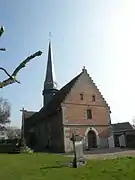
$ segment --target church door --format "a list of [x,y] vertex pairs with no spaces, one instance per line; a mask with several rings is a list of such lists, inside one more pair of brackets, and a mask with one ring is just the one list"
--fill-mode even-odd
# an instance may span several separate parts
[[94,131],[90,130],[88,133],[88,149],[90,150],[92,148],[97,148],[97,142],[96,133]]

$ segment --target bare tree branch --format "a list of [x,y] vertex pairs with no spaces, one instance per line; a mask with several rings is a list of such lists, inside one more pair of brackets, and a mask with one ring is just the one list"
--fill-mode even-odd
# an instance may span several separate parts
[[4,48],[0,48],[0,51],[6,51],[6,49]]
[[4,27],[2,26],[0,26],[0,38],[4,32]]
[[25,60],[21,62],[19,66],[17,66],[17,67],[12,74],[11,76],[4,68],[0,67],[0,70],[4,71],[7,75],[8,77],[9,75],[9,78],[1,82],[0,83],[0,88],[2,88],[10,84],[16,83],[14,82],[20,83],[20,82],[16,80],[16,77],[20,70],[25,67],[26,64],[31,60],[37,56],[39,56],[43,53],[40,51],[39,51],[35,53],[30,56],[28,56]]
[[[21,62],[19,66],[16,68],[12,74],[11,76],[3,67],[0,67],[0,70],[4,71],[5,73],[9,78],[5,79],[4,81],[0,82],[0,88],[2,88],[10,84],[15,83],[15,82],[20,83],[20,82],[16,80],[16,77],[20,70],[25,67],[25,66],[29,61],[37,56],[39,56],[43,53],[40,51],[39,51],[35,53],[30,56],[28,56],[25,60]],[[4,31],[5,31],[4,26],[0,26],[0,37],[3,35]],[[4,48],[0,48],[0,51],[6,51],[6,49]]]
[[[2,26],[0,26],[0,38],[4,32],[4,27]],[[6,51],[6,49],[4,48],[0,48],[0,51]]]
[[11,75],[5,70],[7,69],[5,69],[1,67],[0,66],[0,70],[4,71],[7,75],[7,76],[11,77]]
[[21,63],[20,64],[14,71],[12,75],[12,77],[15,77],[20,70],[25,67],[25,66],[29,61],[37,56],[39,56],[43,53],[40,51],[39,51],[35,53],[30,56],[29,56]]

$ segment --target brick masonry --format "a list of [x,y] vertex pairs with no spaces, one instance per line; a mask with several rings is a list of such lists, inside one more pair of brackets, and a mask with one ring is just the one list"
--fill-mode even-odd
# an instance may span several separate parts
[[[70,140],[73,131],[74,132],[75,131],[85,139],[87,139],[87,134],[91,127],[91,130],[95,131],[97,138],[97,146],[100,147],[108,147],[107,140],[110,135],[110,109],[108,105],[101,94],[91,78],[88,76],[86,69],[84,72],[77,81],[67,96],[64,102],[62,103],[63,117],[64,136],[65,150],[67,152],[72,150],[72,144]],[[92,119],[87,119],[87,109],[91,109],[92,113]],[[92,96],[95,95],[95,100],[96,101],[92,102]],[[83,100],[80,99],[80,94],[83,94]]]

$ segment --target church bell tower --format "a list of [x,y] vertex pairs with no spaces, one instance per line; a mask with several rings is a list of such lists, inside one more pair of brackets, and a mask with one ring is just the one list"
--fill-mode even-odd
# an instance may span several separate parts
[[46,71],[46,75],[44,83],[43,95],[43,106],[46,106],[58,90],[57,89],[57,85],[55,79],[54,67],[53,60],[52,52],[51,41],[49,41],[48,54],[47,67]]

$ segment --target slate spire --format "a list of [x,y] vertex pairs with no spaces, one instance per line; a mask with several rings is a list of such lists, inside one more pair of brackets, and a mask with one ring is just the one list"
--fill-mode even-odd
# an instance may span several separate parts
[[52,98],[57,91],[58,91],[57,88],[55,77],[54,69],[53,58],[52,51],[51,42],[49,39],[48,55],[47,65],[46,74],[44,85],[43,96],[43,104],[44,106],[48,104],[48,103]]

